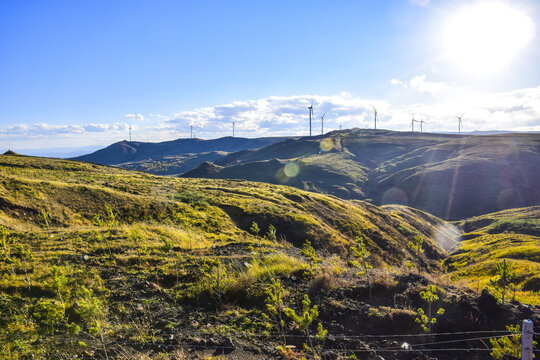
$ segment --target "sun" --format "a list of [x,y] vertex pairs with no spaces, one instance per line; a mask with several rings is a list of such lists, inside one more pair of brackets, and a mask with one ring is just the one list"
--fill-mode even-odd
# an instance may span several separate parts
[[533,38],[535,29],[532,21],[524,12],[507,3],[489,1],[491,2],[479,2],[468,6],[462,9],[449,18],[443,32],[443,40],[447,55],[464,69],[476,73],[492,73],[500,70],[516,57],[521,49]]

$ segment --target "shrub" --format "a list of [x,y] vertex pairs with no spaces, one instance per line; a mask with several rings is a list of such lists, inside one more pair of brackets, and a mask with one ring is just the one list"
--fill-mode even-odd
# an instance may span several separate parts
[[495,290],[501,294],[502,299],[502,303],[504,304],[506,291],[511,285],[515,285],[517,275],[511,264],[506,261],[506,259],[502,259],[504,260],[496,265],[496,271],[497,277],[490,280],[490,284]]
[[319,257],[317,255],[315,250],[312,246],[310,241],[306,240],[302,249],[301,250],[302,254],[309,260],[311,268],[312,273],[314,273],[317,268],[320,261]]
[[355,240],[357,243],[350,248],[355,259],[351,262],[352,266],[360,270],[357,275],[361,276],[365,276],[367,280],[369,289],[369,298],[371,302],[371,271],[373,267],[372,265],[368,264],[368,259],[371,255],[369,251],[366,249],[363,237],[357,236]]
[[[420,295],[424,301],[428,302],[428,311],[426,316],[424,309],[420,308],[417,311],[417,318],[414,320],[421,325],[422,329],[426,332],[431,332],[431,326],[436,323],[436,316],[432,317],[432,303],[439,299],[439,297],[437,294],[438,288],[433,285],[428,285],[425,291],[421,291]],[[443,308],[439,308],[436,314],[439,315],[443,315],[445,310]]]
[[32,307],[31,312],[32,316],[37,322],[43,332],[50,333],[55,331],[60,323],[63,321],[65,313],[65,308],[63,304],[55,300],[49,299],[40,299],[37,304]]

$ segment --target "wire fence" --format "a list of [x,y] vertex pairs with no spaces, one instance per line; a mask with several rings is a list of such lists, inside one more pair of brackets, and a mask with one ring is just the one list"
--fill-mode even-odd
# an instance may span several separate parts
[[[380,334],[352,335],[329,335],[328,339],[335,343],[341,340],[365,340],[401,342],[405,339],[409,341],[417,339],[433,338],[441,336],[450,337],[467,336],[466,338],[414,343],[403,343],[398,345],[384,346],[380,344],[365,344],[365,347],[338,347],[324,346],[318,350],[321,355],[349,353],[362,353],[366,352],[375,353],[390,352],[394,353],[411,352],[449,352],[453,351],[468,352],[479,352],[494,351],[483,342],[490,339],[497,339],[509,336],[517,336],[521,333],[504,330],[486,330],[484,331],[474,331],[412,334],[390,334],[386,335]],[[137,353],[150,349],[210,350],[220,352],[230,352],[243,346],[230,342],[230,344],[207,344],[201,339],[200,343],[185,341],[186,333],[176,332],[162,332],[158,335],[174,336],[170,339],[184,339],[182,343],[149,342],[135,341],[130,339],[102,340],[88,333],[82,333],[78,336],[76,335],[68,336],[64,334],[56,334],[42,335],[35,338],[43,340],[47,339],[65,344],[70,342],[74,344],[80,341],[84,341],[86,345],[97,350],[107,349],[111,351],[117,347]],[[283,338],[283,334],[255,334],[244,332],[229,332],[225,335],[229,338]],[[295,335],[285,335],[286,339],[315,340],[317,336],[309,335],[293,334]],[[23,337],[10,337],[8,338],[0,338],[0,343],[10,342]],[[216,333],[198,334],[200,336],[224,336],[224,334]],[[479,342],[483,343],[486,347],[478,347]],[[521,348],[510,348],[507,350],[518,350]],[[452,347],[444,347],[444,345],[452,345]],[[129,345],[130,349],[122,348]],[[470,335],[479,335],[474,338]],[[294,350],[294,345],[289,347]],[[477,344],[469,344],[474,341]],[[464,346],[454,346],[460,344]]]

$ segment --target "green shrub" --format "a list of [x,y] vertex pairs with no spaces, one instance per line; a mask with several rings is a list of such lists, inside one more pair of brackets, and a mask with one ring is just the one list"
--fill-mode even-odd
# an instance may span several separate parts
[[31,312],[32,316],[36,321],[44,333],[52,333],[58,328],[59,324],[63,321],[65,313],[65,309],[64,304],[56,300],[50,299],[40,299],[37,304],[32,307]]

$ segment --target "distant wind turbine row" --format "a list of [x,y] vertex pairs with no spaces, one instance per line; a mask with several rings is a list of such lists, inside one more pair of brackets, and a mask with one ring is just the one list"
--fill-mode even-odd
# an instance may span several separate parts
[[[314,118],[314,107],[312,101],[309,107],[308,105],[309,123],[309,136],[312,136],[312,121]],[[414,124],[419,122],[420,126],[420,132],[423,133],[423,124],[428,122],[423,119],[417,121],[414,117],[414,112],[410,115],[412,116],[410,126],[412,132],[414,132]],[[374,129],[377,130],[378,112],[374,106],[370,105],[373,109],[374,113]],[[460,134],[462,125],[463,125],[462,120],[464,113],[460,116],[456,116],[458,120],[458,134]],[[325,134],[324,133],[324,119],[327,112],[324,112],[321,117],[321,135]],[[132,126],[130,122],[129,129],[129,141],[132,142]],[[232,137],[235,137],[235,126],[236,122],[232,122]],[[194,138],[193,125],[190,125],[191,140]],[[342,126],[340,123],[339,130],[342,130]]]

